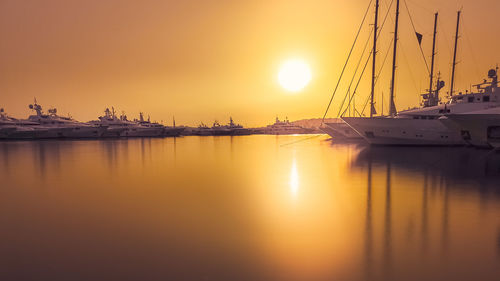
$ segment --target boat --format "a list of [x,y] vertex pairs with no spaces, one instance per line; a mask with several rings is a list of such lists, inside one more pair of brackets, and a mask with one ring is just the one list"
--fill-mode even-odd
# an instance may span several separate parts
[[202,123],[195,129],[192,132],[193,135],[204,136],[225,136],[244,135],[248,135],[252,133],[249,129],[245,128],[241,125],[235,123],[231,116],[230,121],[227,125],[221,125],[216,119],[213,124],[211,128]]
[[107,126],[107,129],[103,136],[104,137],[158,137],[162,136],[163,132],[163,126],[159,124],[155,123],[149,123],[145,122],[142,113],[140,115],[140,119],[133,121],[129,120],[123,111],[119,118],[114,109],[111,110],[107,107],[104,112],[104,116],[97,117],[99,120],[92,121],[89,123],[96,124],[103,126]]
[[[468,118],[475,119],[481,118],[481,116],[475,117],[465,117],[465,116],[478,114],[482,111],[500,107],[500,88],[498,87],[497,70],[492,68],[488,73],[488,77],[492,80],[490,82],[478,84],[478,92],[472,92],[460,93],[451,97],[448,103],[435,105],[429,102],[429,97],[426,97],[425,103],[430,105],[420,108],[399,112],[397,116],[391,117],[358,118],[352,117],[343,117],[345,121],[371,144],[384,145],[464,145],[468,143],[464,138],[461,132],[439,117],[446,116],[454,120],[464,119]],[[481,87],[485,84],[490,84],[485,87]],[[441,82],[440,87],[445,86]]]
[[173,127],[165,126],[156,122],[152,122],[151,123],[149,115],[147,120],[144,120],[142,111],[140,114],[140,120],[134,120],[142,126],[150,128],[155,128],[161,131],[156,132],[160,135],[153,135],[155,136],[176,137],[181,135],[181,133],[186,129],[183,127],[175,127],[175,122],[174,120],[174,125]]
[[102,136],[106,130],[108,126],[101,126],[93,124],[79,122],[69,117],[64,117],[57,115],[57,108],[52,108],[48,110],[48,114],[44,114],[42,110],[42,106],[37,103],[36,98],[34,104],[30,104],[29,108],[37,113],[29,116],[27,120],[19,122],[21,126],[27,126],[35,128],[35,138],[97,138]]
[[215,120],[211,128],[211,132],[213,136],[228,136],[232,134],[232,130],[226,126],[221,125],[217,120]]
[[[495,90],[497,86],[497,77],[496,70],[490,70],[487,75],[492,79],[489,93],[478,92],[453,95],[454,77],[456,61],[456,54],[460,16],[460,10],[457,14],[457,22],[455,38],[455,44],[450,92],[451,96],[448,102],[440,103],[439,92],[446,84],[438,78],[434,88],[433,81],[436,30],[438,13],[435,13],[432,61],[431,65],[429,91],[422,95],[423,101],[422,106],[418,108],[397,112],[394,103],[394,88],[396,44],[394,44],[393,67],[391,87],[390,112],[389,116],[374,116],[376,113],[373,100],[374,92],[374,76],[372,76],[371,108],[370,117],[342,117],[343,120],[370,144],[381,145],[440,145],[449,146],[466,144],[458,130],[451,130],[440,121],[439,117],[449,114],[460,114],[500,106],[499,92]],[[395,28],[394,41],[397,42],[397,19]],[[376,56],[372,56],[374,65]],[[377,24],[375,21],[375,29]]]
[[249,135],[251,134],[251,130],[248,129],[243,127],[242,125],[234,123],[234,122],[231,116],[230,119],[230,121],[227,127],[231,132],[230,134],[233,135]]
[[500,148],[500,106],[488,109],[464,113],[465,114],[451,114],[440,117],[439,120],[447,127],[460,133],[464,141],[473,146],[483,148],[493,148],[497,149]]
[[192,131],[193,136],[194,135],[201,136],[208,136],[212,135],[212,129],[210,128],[202,122],[197,128]]
[[297,134],[310,134],[315,133],[315,130],[311,128],[306,128],[296,125],[292,123],[286,117],[284,121],[280,121],[278,117],[276,117],[275,123],[266,127],[265,126],[262,130],[263,135],[264,134],[278,135]]

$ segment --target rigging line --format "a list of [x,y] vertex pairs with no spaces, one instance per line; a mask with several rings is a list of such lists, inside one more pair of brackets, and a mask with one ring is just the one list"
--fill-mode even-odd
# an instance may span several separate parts
[[370,100],[370,96],[368,96],[363,107],[363,109],[361,113],[359,114],[362,115],[364,116],[364,111],[367,105]]
[[353,43],[350,50],[347,58],[340,75],[335,88],[333,92],[330,100],[327,107],[322,119],[322,123],[324,123],[324,120],[327,114],[332,102],[339,85],[342,78],[345,70],[350,58],[355,45],[357,41],[359,35],[361,31],[372,2],[374,0],[370,0],[369,4],[366,10],[361,23],[359,27]]
[[[388,55],[390,52],[392,43],[394,39],[395,38],[391,38],[391,42],[389,44],[389,48],[388,48],[384,57],[384,59],[378,73],[377,73],[375,81],[375,84],[376,86],[379,79],[381,73],[388,57]],[[358,80],[358,83],[354,91],[353,95],[353,97],[355,93],[356,95],[357,90],[360,80]],[[363,114],[366,106],[366,103],[361,113]],[[349,102],[349,106],[351,101],[351,99]],[[361,80],[361,77],[360,78]]]
[[[367,66],[370,61],[370,59],[372,52],[370,52],[370,54],[367,59],[364,66],[362,71],[358,80],[352,96],[350,94],[349,102],[345,110],[341,113],[340,113],[342,110],[342,108],[339,109],[339,116],[343,116],[345,113],[345,112],[349,107],[351,103],[352,98],[356,92],[362,78]],[[347,95],[346,96],[347,98]]]
[[[391,0],[391,1],[388,7],[386,14],[377,34],[377,40],[380,36],[382,31],[389,14],[391,8],[394,0]],[[355,94],[365,70],[373,51],[371,51],[366,63],[360,76],[354,91],[353,96]],[[344,112],[341,111],[347,97],[347,92],[343,100],[341,107],[339,108],[339,112],[337,116],[343,116]],[[379,74],[380,76],[381,69],[376,76],[375,79],[375,85],[378,78]],[[348,106],[350,106],[352,98],[353,97],[350,97]],[[370,36],[373,31],[373,29],[370,34]],[[343,113],[341,115],[340,112],[342,112]],[[385,64],[385,60],[384,58],[384,62]],[[387,53],[386,56],[387,58]]]
[[323,136],[322,134],[319,134],[315,135],[302,139],[287,143],[280,145],[280,147],[282,147],[298,143],[308,140],[322,136]]
[[415,78],[411,69],[410,64],[408,60],[404,49],[402,45],[402,43],[399,43],[400,48],[402,51],[403,57],[405,62],[408,67],[409,73],[410,71],[410,76],[416,91],[418,92],[416,93],[420,93],[419,87],[417,87],[417,82],[416,84]]
[[474,66],[474,71],[476,72],[475,74],[479,77],[480,77],[479,66],[478,68],[477,60],[473,51],[472,44],[467,32],[466,26],[463,19],[464,18],[462,15],[462,29],[463,33],[465,36],[469,50],[470,51]]
[[[415,26],[410,13],[409,10],[408,6],[406,2],[406,0],[403,0],[404,3],[410,20],[412,27],[415,33],[417,33]],[[429,76],[430,74],[430,70],[421,45],[420,42],[418,45],[420,50],[427,69]]]
[[[345,101],[350,92],[351,87],[358,71],[360,65],[362,61],[368,45],[371,39],[371,34],[374,32],[371,29],[366,42],[361,55],[359,59],[353,75],[346,93],[339,109],[339,113],[337,115],[337,119],[340,115],[340,113],[345,103]],[[371,56],[371,51],[368,58],[368,60]]]

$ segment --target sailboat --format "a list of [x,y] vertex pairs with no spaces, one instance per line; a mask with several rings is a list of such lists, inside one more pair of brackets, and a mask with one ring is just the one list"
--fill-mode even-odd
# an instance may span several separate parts
[[[437,86],[433,89],[434,54],[437,20],[437,12],[435,15],[433,49],[429,92],[422,95],[424,101],[422,108],[396,112],[394,101],[394,86],[396,50],[397,44],[394,45],[393,68],[391,85],[390,116],[374,116],[373,96],[374,92],[372,78],[371,109],[370,117],[343,117],[342,119],[369,143],[379,145],[465,145],[466,143],[459,130],[452,130],[440,121],[439,117],[449,114],[461,114],[500,106],[500,93],[497,89],[497,74],[495,70],[489,72],[489,76],[492,80],[488,91],[484,91],[460,93],[453,96],[454,76],[456,61],[456,54],[460,16],[460,10],[457,14],[457,20],[451,84],[450,88],[451,98],[447,103],[439,104],[439,91],[445,84],[438,79]],[[394,42],[397,40],[397,16]],[[372,57],[375,65],[375,56]]]

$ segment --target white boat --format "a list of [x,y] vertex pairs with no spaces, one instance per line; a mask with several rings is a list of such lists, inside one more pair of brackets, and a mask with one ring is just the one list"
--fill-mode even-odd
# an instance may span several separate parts
[[488,109],[464,113],[465,114],[452,114],[441,117],[439,119],[445,126],[460,133],[463,139],[469,144],[477,147],[490,148],[500,148],[500,106]]
[[156,122],[152,122],[151,123],[149,115],[147,120],[144,120],[143,114],[141,111],[140,115],[140,119],[134,121],[140,124],[142,126],[154,129],[156,129],[154,134],[152,135],[155,136],[159,136],[176,137],[180,135],[185,129],[184,127],[175,127],[175,122],[174,120],[174,125],[173,127],[167,126],[165,126]]
[[460,131],[451,129],[438,118],[445,115],[459,115],[500,107],[500,90],[498,87],[497,70],[492,69],[487,73],[492,82],[476,85],[479,91],[463,94],[461,93],[451,97],[448,103],[424,107],[400,112],[395,117],[346,117],[342,118],[345,122],[355,130],[370,144],[385,145],[462,145],[466,144],[462,136]]
[[308,134],[313,133],[316,131],[314,129],[306,128],[296,125],[290,122],[289,121],[286,117],[284,121],[280,121],[278,117],[276,117],[275,123],[266,127],[263,128],[262,132],[265,134],[279,135],[294,134]]
[[28,107],[37,113],[34,115],[30,115],[27,120],[22,120],[23,125],[35,128],[35,138],[57,138],[61,137],[70,138],[97,138],[102,136],[106,130],[106,126],[102,126],[79,122],[69,117],[64,117],[57,115],[57,110],[54,108],[48,110],[49,114],[44,114],[40,105],[36,102]]
[[59,130],[42,126],[38,123],[27,120],[21,120],[8,116],[2,108],[0,111],[0,139],[28,139],[43,138],[58,137],[57,132]]
[[107,107],[104,116],[100,116],[98,121],[93,121],[89,122],[93,124],[98,124],[102,126],[107,126],[107,129],[103,135],[103,137],[158,137],[162,136],[163,130],[163,126],[159,124],[153,123],[146,125],[141,124],[141,120],[144,122],[141,112],[140,117],[142,118],[137,121],[129,121],[124,113],[119,117],[117,117],[113,107],[111,112]]
[[192,134],[194,135],[201,136],[208,136],[212,135],[212,129],[208,127],[208,126],[203,123],[201,123],[197,128],[193,130]]

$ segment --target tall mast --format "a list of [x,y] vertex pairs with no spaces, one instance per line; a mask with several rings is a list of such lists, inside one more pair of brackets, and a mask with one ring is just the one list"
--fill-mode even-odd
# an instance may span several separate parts
[[459,27],[460,17],[461,11],[458,11],[457,14],[457,21],[455,38],[454,51],[453,62],[452,69],[452,73],[450,89],[450,96],[452,96],[453,95],[454,85],[455,72],[456,60],[457,47],[458,37]]
[[379,0],[376,0],[375,9],[375,16],[373,38],[373,47],[372,54],[373,58],[372,69],[371,93],[371,99],[370,118],[371,116],[372,118],[375,113],[374,100],[374,94],[376,70],[376,50],[377,52],[376,46],[377,36],[378,22],[378,18]]
[[431,65],[430,76],[429,93],[429,97],[431,97],[433,92],[433,81],[434,69],[435,51],[436,35],[438,14],[436,11],[435,15],[434,28],[433,37],[432,54]]
[[394,36],[393,57],[392,72],[392,76],[390,92],[390,96],[389,113],[390,116],[395,116],[397,112],[396,109],[394,101],[394,95],[395,73],[396,66],[397,48],[398,32],[399,10],[399,5],[400,1],[398,0],[396,2],[396,10],[395,27]]

